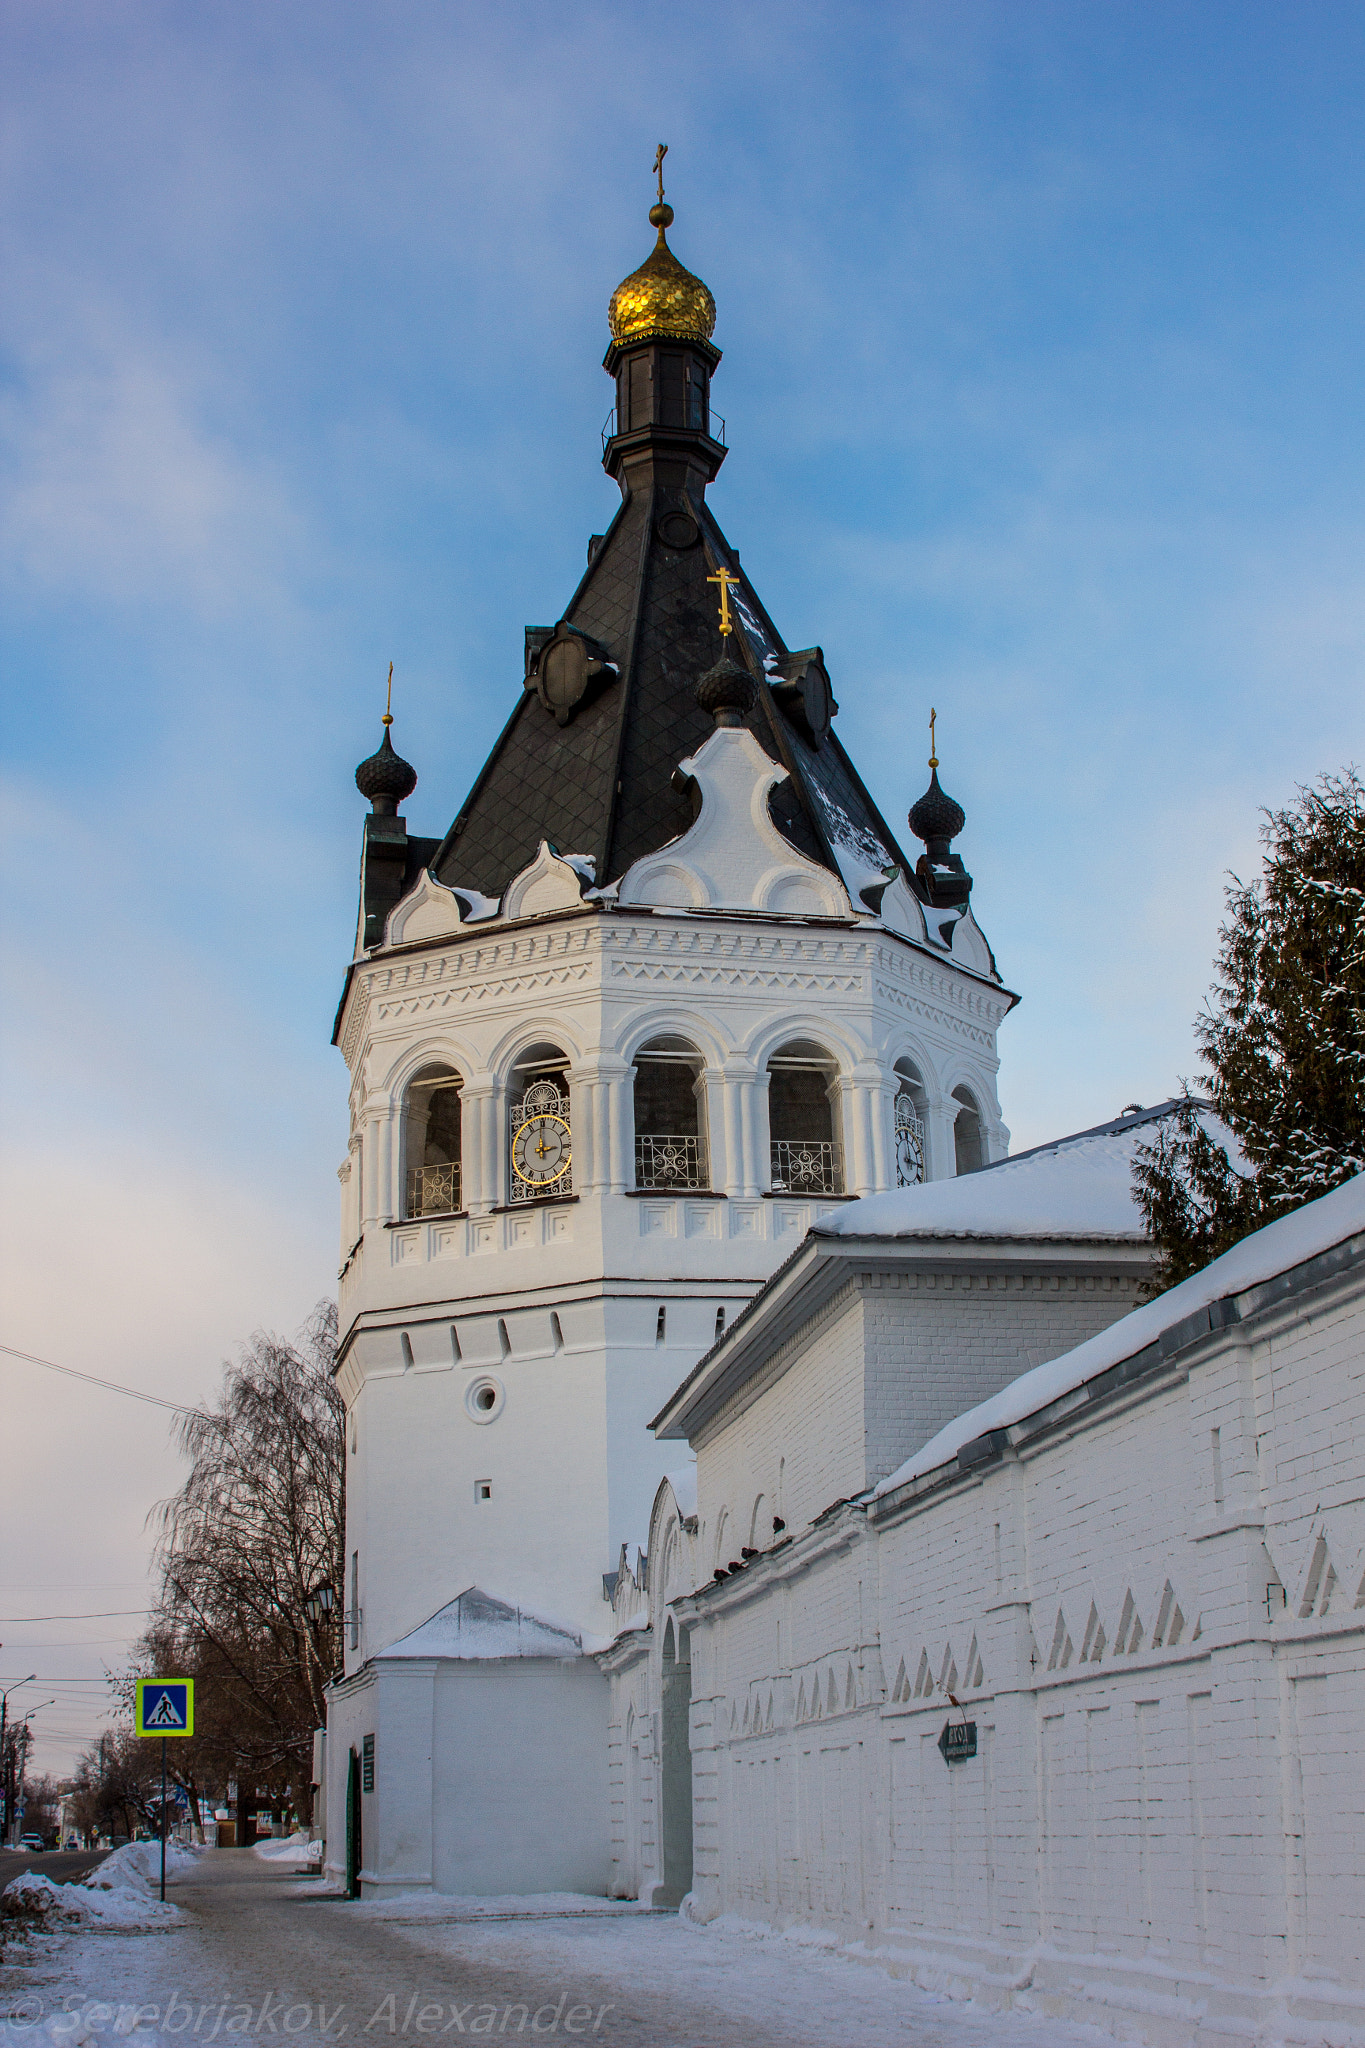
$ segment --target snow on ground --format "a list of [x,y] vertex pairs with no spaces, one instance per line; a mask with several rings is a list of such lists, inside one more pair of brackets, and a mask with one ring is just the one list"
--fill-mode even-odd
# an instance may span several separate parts
[[270,1838],[259,1840],[254,1844],[255,1856],[269,1862],[303,1866],[320,1863],[323,1843],[312,1840],[304,1831],[297,1831],[287,1838]]
[[[436,1996],[443,2035],[571,2035],[622,2048],[919,2048],[1112,2048],[1110,2035],[1022,2011],[999,2012],[926,1992],[870,1963],[732,1921],[707,1928],[605,1899],[563,1894],[504,1900],[401,1898],[352,1905],[326,1896],[320,1881],[289,1879],[276,1865],[243,1855],[234,1866],[208,1857],[181,1892],[187,1906],[174,1927],[133,1933],[83,1924],[68,1936],[37,1935],[24,1967],[7,1969],[0,1999],[0,2048],[162,2048],[289,2035],[297,2042],[416,2042],[405,2020]],[[541,2025],[529,2027],[524,1999]]]

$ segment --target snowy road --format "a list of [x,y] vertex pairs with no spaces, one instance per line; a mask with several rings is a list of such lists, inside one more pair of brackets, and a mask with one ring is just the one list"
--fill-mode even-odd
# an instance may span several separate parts
[[569,2037],[621,2048],[884,2048],[1095,2048],[1106,2035],[1021,2013],[993,2014],[933,1998],[877,1969],[780,1940],[692,1929],[673,1916],[585,1913],[581,1917],[451,1924],[444,1902],[421,1900],[355,1905],[322,1894],[317,1885],[243,1850],[210,1853],[170,1888],[186,1916],[173,1930],[148,1934],[77,1933],[47,1955],[6,1973],[2,2005],[20,2024],[0,2025],[0,2043],[47,2048],[49,2016],[65,2007],[83,2013],[86,2024],[69,2037],[80,2048],[102,2043],[177,2041],[186,2048],[264,2040],[445,2043],[472,2037]]

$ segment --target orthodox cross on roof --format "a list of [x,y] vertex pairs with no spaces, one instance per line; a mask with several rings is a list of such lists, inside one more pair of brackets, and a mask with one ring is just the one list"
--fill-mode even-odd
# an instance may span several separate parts
[[728,591],[730,585],[738,583],[740,579],[722,566],[717,573],[707,578],[708,583],[719,585],[720,601],[720,612],[719,617],[720,631],[723,637],[728,637],[733,629],[733,618],[729,608]]
[[931,768],[935,768],[939,765],[936,755],[936,740],[935,736],[936,716],[936,710],[931,707],[930,718],[930,732],[931,750],[928,764]]
[[392,695],[393,661],[389,663],[386,705],[386,711],[382,719],[382,723],[387,729],[393,722],[391,707]]
[[662,172],[663,160],[668,152],[668,145],[661,142],[657,147],[653,168],[658,180],[658,200],[661,205],[664,199],[664,186]]

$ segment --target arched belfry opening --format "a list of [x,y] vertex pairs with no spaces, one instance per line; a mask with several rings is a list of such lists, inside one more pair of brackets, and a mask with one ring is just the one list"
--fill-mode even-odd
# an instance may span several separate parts
[[519,1058],[509,1077],[507,1134],[508,1152],[508,1200],[514,1203],[565,1196],[573,1191],[573,1140],[567,1056],[552,1043],[542,1042],[532,1046]]
[[403,1114],[403,1139],[405,1166],[405,1213],[409,1218],[456,1212],[462,1209],[461,1152],[462,1077],[454,1068],[441,1062],[424,1068],[407,1086]]
[[699,1189],[709,1186],[702,1076],[704,1063],[696,1049],[680,1037],[663,1036],[653,1039],[636,1054],[634,1065],[635,1183],[639,1189]]
[[896,1186],[903,1187],[918,1185],[927,1178],[926,1157],[927,1093],[918,1067],[906,1056],[895,1061],[896,1092],[893,1101],[893,1110]]
[[656,1894],[655,1903],[677,1906],[693,1887],[693,1794],[690,1737],[691,1670],[689,1636],[670,1616],[666,1627],[662,1655],[660,1780],[661,1784],[661,1858],[662,1898]]
[[975,1098],[964,1085],[953,1089],[952,1100],[957,1106],[954,1128],[955,1171],[958,1176],[979,1170],[986,1162],[983,1121]]
[[838,1193],[842,1186],[841,1148],[834,1101],[838,1064],[830,1054],[810,1040],[791,1040],[772,1055],[768,1064],[771,1186],[774,1192],[801,1194]]

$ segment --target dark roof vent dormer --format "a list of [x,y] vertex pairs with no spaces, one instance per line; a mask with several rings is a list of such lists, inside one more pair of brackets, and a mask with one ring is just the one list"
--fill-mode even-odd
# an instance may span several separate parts
[[619,677],[603,646],[563,620],[533,649],[531,635],[541,629],[527,629],[528,672],[524,681],[561,727],[568,725],[581,707]]

